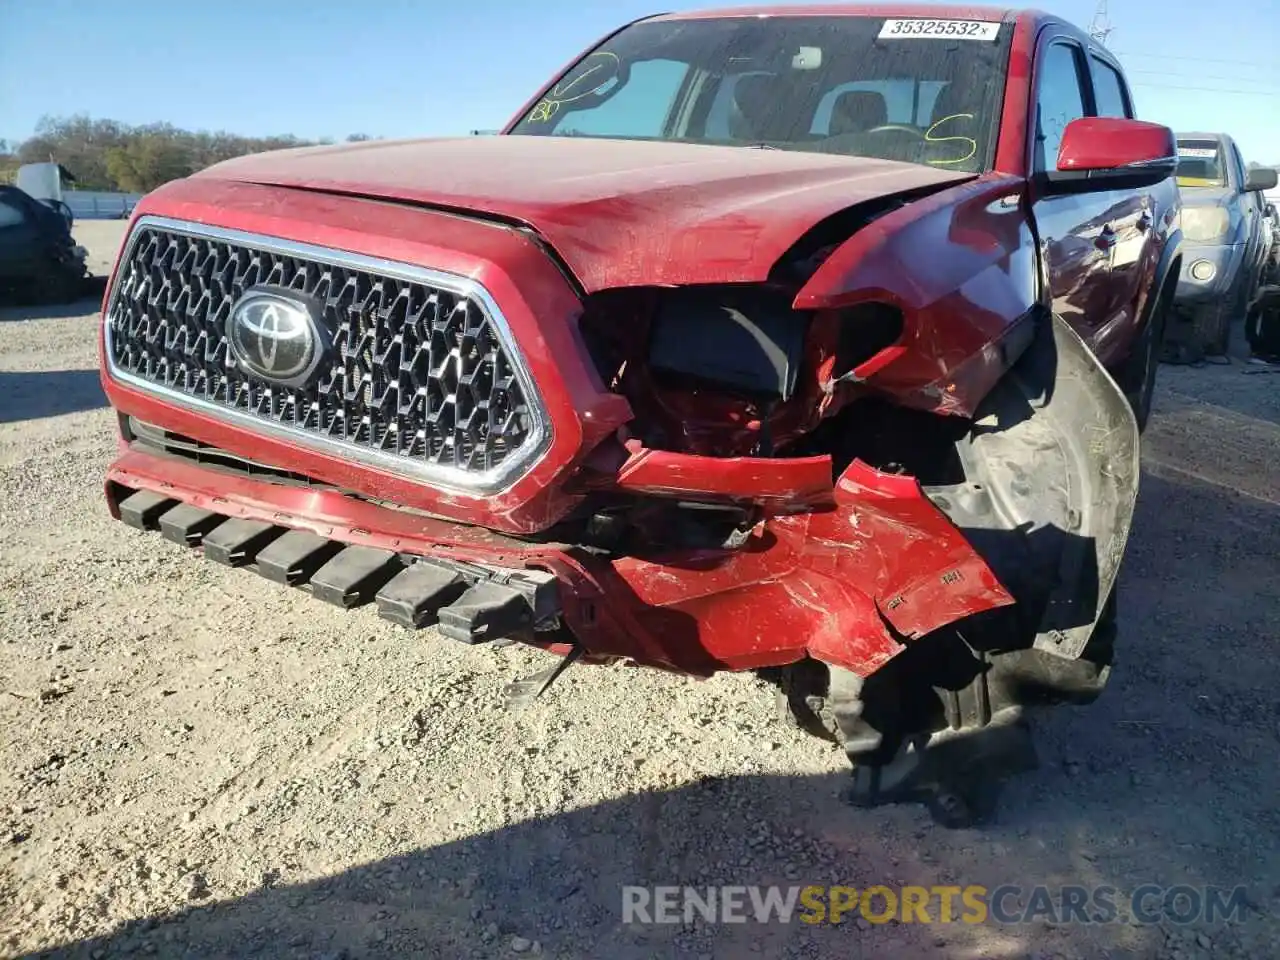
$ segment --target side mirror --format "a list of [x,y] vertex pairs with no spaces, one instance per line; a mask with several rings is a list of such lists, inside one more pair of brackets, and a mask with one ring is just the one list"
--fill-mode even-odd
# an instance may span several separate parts
[[1151,185],[1174,175],[1177,167],[1177,147],[1174,133],[1167,126],[1126,118],[1083,117],[1070,122],[1064,130],[1058,153],[1057,170],[1045,174],[1049,192],[1079,192]]
[[1247,170],[1244,188],[1244,192],[1262,192],[1275,189],[1280,181],[1280,177],[1274,168],[1260,167],[1255,167]]

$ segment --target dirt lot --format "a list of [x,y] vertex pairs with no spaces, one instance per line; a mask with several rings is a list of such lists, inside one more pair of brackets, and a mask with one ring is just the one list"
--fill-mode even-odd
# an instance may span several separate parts
[[[100,487],[115,441],[95,372],[96,303],[57,310],[0,310],[0,820],[0,952],[62,956],[508,957],[523,954],[566,958],[909,957],[1265,957],[1280,943],[1280,657],[1280,377],[1241,365],[1162,369],[1158,415],[1147,437],[1139,519],[1122,581],[1123,652],[1110,688],[1094,707],[1053,712],[1038,724],[1042,768],[1008,786],[996,822],[981,829],[942,831],[917,807],[856,811],[839,800],[846,768],[834,750],[778,724],[764,685],[744,675],[697,682],[626,669],[576,668],[523,716],[503,711],[501,685],[542,665],[539,653],[471,648],[394,629],[366,611],[345,614],[110,521]],[[623,926],[622,884],[922,884],[1113,885],[1121,902],[1141,884],[1247,886],[1248,906],[1240,923],[981,924]],[[115,251],[120,224],[84,222],[77,229],[101,269]]]

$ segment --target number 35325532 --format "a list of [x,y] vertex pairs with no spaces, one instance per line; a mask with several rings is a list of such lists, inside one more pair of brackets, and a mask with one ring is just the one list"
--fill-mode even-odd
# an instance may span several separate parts
[[924,19],[887,19],[878,35],[878,39],[939,39],[992,41],[997,38],[1000,24],[996,22],[980,21]]

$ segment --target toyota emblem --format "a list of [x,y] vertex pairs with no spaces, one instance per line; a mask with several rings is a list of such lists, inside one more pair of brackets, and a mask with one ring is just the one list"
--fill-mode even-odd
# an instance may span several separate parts
[[231,352],[241,368],[264,381],[281,386],[299,387],[308,383],[324,357],[326,346],[312,308],[304,299],[287,293],[258,289],[246,292],[233,306],[227,322],[227,338]]

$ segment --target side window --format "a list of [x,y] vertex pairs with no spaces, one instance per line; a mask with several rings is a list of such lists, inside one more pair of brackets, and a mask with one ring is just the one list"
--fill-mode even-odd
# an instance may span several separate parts
[[1245,164],[1236,144],[1232,142],[1230,148],[1230,155],[1231,161],[1236,173],[1236,180],[1242,186],[1245,180],[1247,172]]
[[25,221],[25,217],[21,209],[3,200],[0,200],[0,229],[22,225]]
[[1073,120],[1086,115],[1083,75],[1081,69],[1081,52],[1077,46],[1054,42],[1046,47],[1041,55],[1040,72],[1036,101],[1036,170],[1056,171],[1058,153],[1065,127]]
[[1115,69],[1095,56],[1092,60],[1095,99],[1097,115],[1101,117],[1132,118],[1133,112],[1123,79]]
[[637,62],[631,68],[627,82],[617,93],[593,107],[579,111],[568,109],[561,112],[559,121],[552,126],[556,133],[632,137],[661,137],[669,113],[689,69],[688,63],[656,59]]

